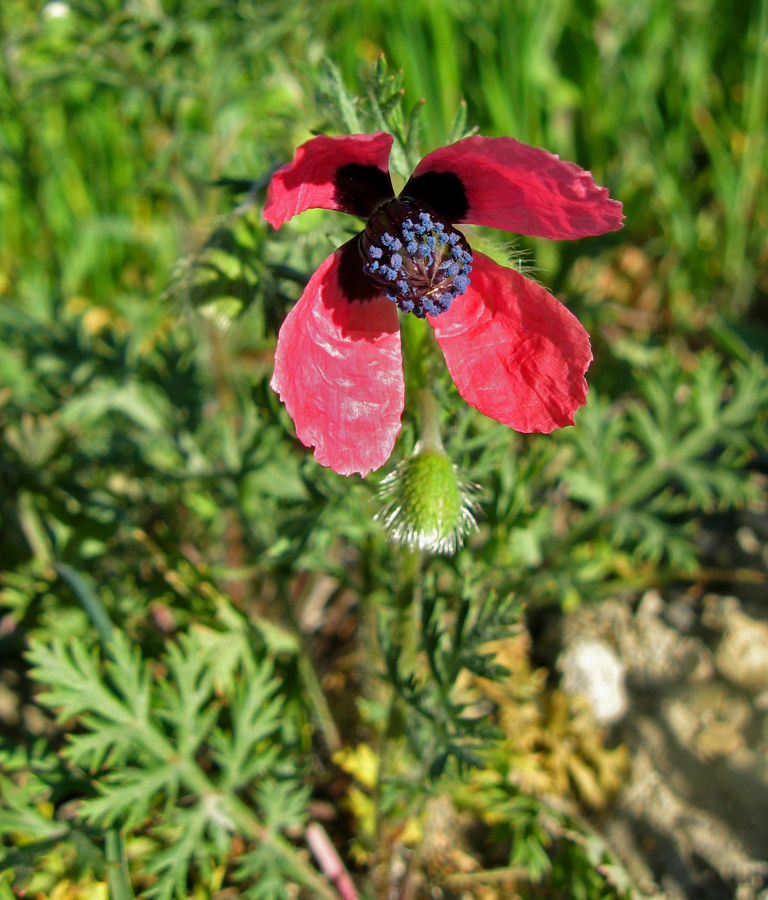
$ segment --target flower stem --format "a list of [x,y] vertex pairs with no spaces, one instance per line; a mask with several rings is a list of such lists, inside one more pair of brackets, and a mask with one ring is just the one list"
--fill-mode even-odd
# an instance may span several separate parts
[[419,614],[422,589],[422,567],[424,556],[423,551],[404,548],[401,555],[402,581],[396,597],[397,605],[397,616],[395,624],[395,639],[401,648],[400,660],[408,670],[413,671],[418,643],[418,627],[420,620]]
[[287,873],[303,886],[310,890],[318,900],[340,900],[340,895],[336,889],[327,883],[298,852],[288,840],[278,833],[266,828],[239,798],[232,797],[229,804],[235,823],[242,832],[254,839],[256,843],[266,845],[275,856],[280,859],[281,864]]
[[341,735],[332,713],[313,663],[309,647],[304,635],[296,619],[290,600],[281,584],[277,591],[286,625],[299,646],[298,665],[299,674],[303,683],[310,708],[330,752],[335,754],[343,745]]
[[[296,619],[292,605],[284,587],[284,580],[278,579],[278,596],[283,614],[284,626],[291,634],[299,647],[298,662],[299,673],[305,688],[306,696],[313,716],[323,735],[330,752],[334,752],[341,748],[343,742],[312,661],[312,657],[305,637]],[[238,493],[235,487],[233,500],[243,531],[247,547],[254,556],[260,552],[259,541],[253,530],[252,524],[240,501]]]
[[406,395],[414,398],[420,390],[427,387],[426,359],[428,352],[429,333],[427,324],[413,315],[407,314],[400,316],[402,346],[406,384]]
[[136,900],[131,886],[122,834],[117,829],[113,828],[107,831],[105,837],[105,853],[107,868],[107,877],[110,896],[116,900]]
[[418,391],[417,397],[419,410],[419,441],[420,449],[441,453],[445,452],[440,432],[439,407],[433,393],[428,388],[423,388]]
[[324,829],[314,821],[307,826],[305,837],[308,845],[323,872],[329,880],[336,888],[344,900],[359,900],[359,896],[351,879],[342,861]]

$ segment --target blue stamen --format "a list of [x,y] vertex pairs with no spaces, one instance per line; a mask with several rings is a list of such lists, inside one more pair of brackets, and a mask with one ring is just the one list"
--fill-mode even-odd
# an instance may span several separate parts
[[470,279],[464,274],[459,274],[454,278],[453,285],[455,287],[458,294],[464,294],[470,284]]
[[381,242],[383,246],[394,251],[396,251],[400,249],[402,245],[400,241],[397,237],[394,237],[388,233],[384,233],[386,234],[382,235]]
[[363,270],[379,290],[405,312],[413,312],[417,317],[436,316],[451,308],[454,298],[466,292],[470,282],[472,255],[462,235],[435,214],[419,206],[413,200],[391,200],[381,206],[370,219],[361,238],[361,253],[364,259]]

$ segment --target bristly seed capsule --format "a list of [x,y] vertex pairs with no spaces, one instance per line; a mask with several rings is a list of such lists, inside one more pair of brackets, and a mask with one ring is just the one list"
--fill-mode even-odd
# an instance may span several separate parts
[[361,237],[359,246],[363,261],[363,271],[374,284],[404,312],[413,312],[417,317],[436,316],[450,308],[455,297],[464,294],[470,283],[469,274],[472,268],[472,254],[464,237],[436,213],[411,200],[395,199],[384,204],[371,216]]

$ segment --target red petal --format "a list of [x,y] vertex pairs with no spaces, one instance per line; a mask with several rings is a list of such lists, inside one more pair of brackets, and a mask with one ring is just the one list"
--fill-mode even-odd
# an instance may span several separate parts
[[388,161],[393,138],[385,132],[347,136],[318,136],[298,147],[293,161],[278,169],[270,181],[264,213],[265,219],[277,229],[296,214],[312,208],[321,208],[341,211],[367,218],[385,201],[394,195],[388,170]]
[[571,239],[600,234],[622,227],[622,205],[609,198],[607,189],[596,186],[590,173],[573,163],[561,161],[559,157],[545,150],[532,147],[507,137],[492,138],[473,136],[429,153],[415,169],[412,181],[402,192],[407,194],[410,186],[418,198],[418,177],[427,173],[452,173],[460,179],[466,195],[465,213],[452,221],[484,225],[522,234],[554,239]]
[[350,302],[344,297],[339,282],[339,269],[343,251],[342,247],[324,261],[312,277],[302,296],[286,318],[279,332],[272,387],[279,394],[295,424],[297,436],[307,446],[314,446],[317,461],[344,476],[357,472],[363,475],[382,466],[390,456],[400,429],[404,398],[404,384],[397,312],[395,304],[385,298]]
[[575,316],[541,286],[511,269],[502,267],[475,251],[470,286],[465,294],[456,298],[450,311],[430,319],[451,375],[462,397],[480,412],[521,432],[548,432],[574,422],[573,413],[586,402],[587,387],[584,374],[592,358],[588,335]]

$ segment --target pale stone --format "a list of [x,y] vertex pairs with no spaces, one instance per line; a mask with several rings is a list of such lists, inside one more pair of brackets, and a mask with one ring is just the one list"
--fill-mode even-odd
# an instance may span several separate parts
[[596,721],[603,725],[611,724],[622,718],[628,709],[628,701],[625,685],[625,668],[612,647],[603,641],[595,640],[584,640],[569,647],[561,656],[558,662],[558,667],[563,674],[562,686],[565,693],[582,695],[588,700]]
[[768,690],[768,624],[753,619],[739,610],[730,610],[726,617],[725,632],[715,653],[715,663],[720,674],[734,684],[750,692],[759,693]]

